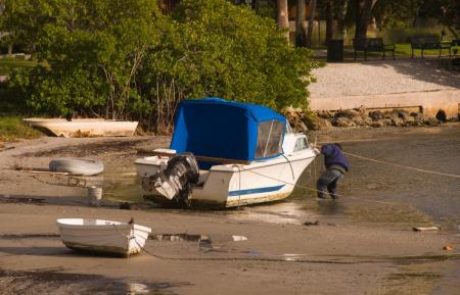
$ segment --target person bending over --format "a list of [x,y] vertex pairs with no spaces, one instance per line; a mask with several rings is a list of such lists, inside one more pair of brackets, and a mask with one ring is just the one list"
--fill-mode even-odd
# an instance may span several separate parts
[[343,152],[340,144],[336,143],[333,144],[326,144],[321,147],[321,152],[324,156],[324,161],[326,169],[321,175],[317,181],[317,195],[319,199],[325,199],[328,192],[332,199],[337,199],[337,183],[344,175],[349,169],[349,163]]

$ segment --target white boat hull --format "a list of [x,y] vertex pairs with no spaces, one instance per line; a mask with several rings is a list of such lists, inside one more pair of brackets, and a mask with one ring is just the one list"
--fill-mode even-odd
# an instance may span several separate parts
[[127,257],[140,252],[145,245],[145,243],[152,229],[147,227],[135,224],[131,224],[114,221],[97,219],[65,218],[67,219],[58,219],[57,223],[62,241],[68,248],[80,251]]
[[[191,197],[188,199],[193,207],[222,207],[227,208],[260,203],[276,201],[286,198],[293,192],[295,185],[305,169],[309,166],[316,156],[316,152],[312,148],[302,149],[302,150],[274,158],[262,161],[254,161],[247,165],[237,164],[216,165],[211,167],[210,172],[202,171],[200,185],[193,187]],[[147,178],[156,174],[168,162],[166,157],[153,156],[139,159],[135,162],[139,176],[143,178]],[[163,197],[155,194],[153,190],[148,190],[143,187],[142,193],[144,198],[163,203],[169,202]]]
[[23,120],[31,126],[48,132],[55,136],[59,136],[68,138],[73,137],[104,137],[112,136],[116,137],[133,136],[137,127],[138,123],[137,121],[115,121],[99,119],[74,119],[70,121],[63,119],[30,118]]

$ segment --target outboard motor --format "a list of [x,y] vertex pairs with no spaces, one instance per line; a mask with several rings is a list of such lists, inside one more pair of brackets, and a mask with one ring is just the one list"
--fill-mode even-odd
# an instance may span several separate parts
[[144,178],[142,185],[145,190],[151,191],[156,195],[162,196],[170,200],[174,200],[182,206],[186,207],[189,203],[187,202],[192,191],[192,185],[198,183],[199,179],[199,171],[198,164],[193,154],[188,153],[186,154],[177,155],[169,160],[167,166],[159,171],[158,173],[148,178]]

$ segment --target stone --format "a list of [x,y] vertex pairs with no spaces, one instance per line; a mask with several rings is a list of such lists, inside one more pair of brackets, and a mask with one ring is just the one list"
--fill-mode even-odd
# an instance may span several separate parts
[[321,118],[330,119],[332,119],[334,115],[333,114],[332,112],[323,110],[324,111],[321,111],[317,112],[317,116]]
[[383,126],[391,126],[392,124],[392,120],[390,119],[382,119],[381,121],[383,124]]
[[408,112],[403,110],[397,110],[397,111],[399,118],[403,119],[405,121],[410,120],[412,118]]
[[384,117],[384,116],[383,112],[379,111],[371,111],[373,112],[369,112],[369,116],[373,121],[377,121],[383,119]]
[[409,116],[404,119],[403,118],[405,125],[406,126],[415,126],[416,124],[415,118],[409,115]]
[[339,127],[356,127],[356,125],[353,121],[352,119],[345,117],[337,117],[332,120],[332,125]]
[[440,124],[439,120],[438,120],[435,118],[430,117],[426,117],[425,119],[424,117],[424,123],[429,126],[438,126]]
[[352,121],[352,122],[356,124],[356,126],[364,126],[366,125],[365,121],[366,120],[361,117],[361,116],[357,116],[353,118]]
[[385,126],[384,122],[381,120],[377,120],[379,121],[372,121],[371,125],[369,126],[376,128],[380,128]]
[[353,110],[340,110],[335,113],[334,118],[343,117],[347,117],[345,118],[351,119],[357,116],[358,116],[362,115],[357,111]]
[[333,126],[330,120],[328,119],[320,118],[320,117],[316,119],[314,123],[314,127],[312,127],[316,130],[325,129],[329,129]]
[[405,121],[401,118],[397,117],[399,118],[395,118],[391,119],[391,126],[401,127],[405,126]]

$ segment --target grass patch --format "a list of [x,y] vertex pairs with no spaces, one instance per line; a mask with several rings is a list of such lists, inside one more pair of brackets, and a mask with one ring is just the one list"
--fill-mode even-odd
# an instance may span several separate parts
[[8,75],[12,70],[17,69],[30,69],[36,65],[37,64],[36,62],[31,60],[27,60],[23,58],[7,57],[3,57],[5,58],[0,58],[0,75]]
[[41,133],[23,123],[21,117],[11,116],[4,116],[0,118],[0,141],[13,141],[22,138],[30,139],[31,138],[35,138],[40,137]]

